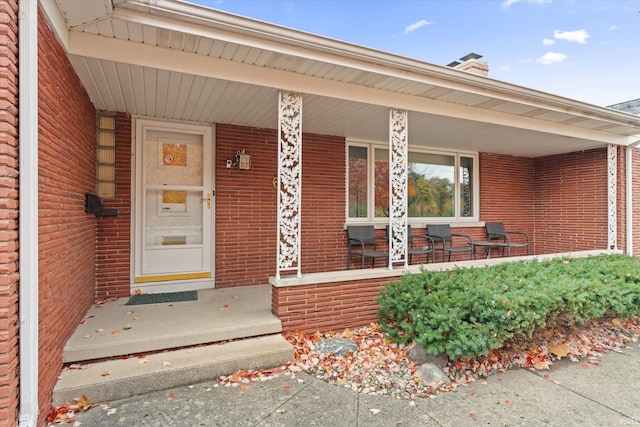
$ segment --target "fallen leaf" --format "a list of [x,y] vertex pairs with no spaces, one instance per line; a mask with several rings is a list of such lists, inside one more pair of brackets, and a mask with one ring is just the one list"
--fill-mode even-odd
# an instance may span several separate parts
[[140,358],[138,361],[138,364],[145,364],[149,362],[149,360],[144,358]]
[[590,366],[590,364],[588,363],[584,363],[581,365],[585,368],[589,368]]
[[172,393],[168,396],[173,399],[174,398],[176,397],[176,393]]
[[134,313],[134,311],[131,311],[127,312],[127,315],[130,315]]
[[550,345],[548,348],[549,352],[552,353],[561,358],[573,353],[574,351],[564,343],[556,343],[558,344]]
[[163,361],[163,365],[164,367],[171,366],[171,363],[167,361]]
[[350,339],[354,337],[354,334],[350,329],[346,328],[345,329],[342,334],[342,337],[345,338]]
[[248,385],[244,384],[240,386],[241,390],[247,390],[251,387]]
[[129,330],[133,327],[132,326],[127,324],[127,326],[126,324],[123,328],[123,330]]
[[379,409],[375,408],[371,408],[370,411],[372,414],[376,415],[380,413],[382,411]]
[[142,295],[142,293],[141,289],[136,289],[135,291],[135,295]]
[[87,339],[91,337],[91,335],[87,334],[88,335],[84,335],[83,338]]
[[505,400],[505,403],[508,405],[512,405],[512,402],[509,400]]
[[105,330],[101,329],[97,329],[96,331],[97,333],[101,333]]
[[545,360],[537,360],[533,362],[533,367],[538,370],[547,369],[549,369],[550,362]]
[[478,394],[474,392],[475,393],[471,393],[470,396],[473,397],[478,397]]
[[288,391],[292,388],[291,387],[287,385],[288,386],[285,386],[283,387],[284,391]]
[[88,397],[83,393],[81,396],[73,399],[77,404],[78,405],[80,410],[85,411],[91,408],[92,406],[89,397]]
[[115,330],[110,333],[113,335],[115,335],[120,333],[120,332],[119,330]]
[[102,372],[101,376],[106,377],[104,376],[109,376],[111,373],[109,371],[106,371]]
[[471,413],[469,414],[470,418],[471,418],[475,420],[477,419],[477,415],[473,413]]

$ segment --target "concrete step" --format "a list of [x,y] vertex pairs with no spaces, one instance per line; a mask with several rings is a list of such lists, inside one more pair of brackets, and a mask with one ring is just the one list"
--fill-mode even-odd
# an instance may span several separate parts
[[194,301],[127,306],[128,297],[92,306],[82,322],[66,344],[63,355],[63,363],[70,363],[118,357],[124,355],[158,351],[280,333],[282,329],[280,320],[271,313],[271,295],[269,286],[249,286],[234,288],[202,290],[198,291],[198,299]]
[[279,334],[276,334],[224,343],[163,352],[148,355],[141,358],[134,356],[128,358],[91,363],[80,369],[70,369],[64,370],[53,392],[53,406],[59,406],[84,394],[94,403],[114,401],[132,396],[179,386],[189,385],[207,380],[212,380],[221,375],[227,375],[241,369],[254,369],[278,367],[293,360],[294,354],[293,347]]

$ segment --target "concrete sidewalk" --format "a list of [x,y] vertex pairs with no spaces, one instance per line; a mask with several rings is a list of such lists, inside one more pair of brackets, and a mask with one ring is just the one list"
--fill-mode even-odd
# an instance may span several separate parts
[[600,359],[600,366],[566,361],[557,362],[547,371],[512,370],[430,398],[410,401],[363,394],[322,381],[306,374],[284,375],[272,380],[250,384],[248,388],[218,386],[212,381],[152,393],[110,403],[108,407],[117,411],[109,416],[107,410],[99,406],[74,417],[83,426],[392,426],[603,426],[640,425],[640,349],[637,343],[622,353],[611,352]]

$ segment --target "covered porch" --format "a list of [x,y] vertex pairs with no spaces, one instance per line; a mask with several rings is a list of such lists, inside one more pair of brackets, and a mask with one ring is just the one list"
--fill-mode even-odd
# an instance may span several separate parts
[[[380,284],[418,267],[405,265],[407,241],[400,238],[393,250],[392,268],[347,272],[345,227],[352,223],[372,223],[380,233],[388,225],[400,231],[406,223],[421,231],[429,223],[444,223],[482,239],[484,222],[499,221],[530,234],[532,254],[622,249],[632,254],[633,234],[625,222],[633,208],[629,178],[631,150],[640,133],[640,120],[633,116],[471,74],[189,4],[164,1],[149,4],[126,0],[113,4],[92,0],[92,7],[79,7],[74,1],[42,2],[48,19],[97,111],[115,114],[115,197],[104,196],[105,208],[121,209],[118,218],[98,218],[97,296],[126,296],[141,288],[146,292],[159,292],[184,286],[227,288],[271,283],[273,287],[272,311],[283,317],[283,287],[295,293],[291,283],[318,286],[333,282],[352,285],[354,312],[372,299],[359,291],[364,283]],[[202,268],[189,264],[185,271],[144,272],[146,236],[143,169],[158,161],[142,149],[145,125],[182,130],[199,126],[206,137],[200,145],[205,161],[200,186],[167,188],[171,191],[199,191],[197,198],[208,206],[202,225]],[[407,175],[412,151],[425,156],[449,158],[452,175],[451,206],[445,215],[411,216],[407,209]],[[352,215],[349,209],[349,148],[365,148],[371,164],[379,160],[377,149],[385,151],[390,166],[388,214],[378,217],[372,189],[367,197],[368,213]],[[152,247],[153,251],[175,251],[188,240],[180,237]],[[191,255],[158,257],[157,265],[185,262]],[[251,163],[241,169],[234,162],[241,153],[251,155]],[[111,269],[113,247],[121,254],[117,271]],[[457,175],[464,168],[466,179]]]
[[[161,347],[191,344],[191,359],[208,360],[210,353],[197,353],[192,333],[203,326],[205,340],[232,340],[233,332],[215,329],[227,324],[234,300],[222,311],[216,299],[201,308],[179,312],[155,305],[144,309],[167,317],[140,327],[141,308],[125,309],[101,326],[93,318],[71,337],[96,300],[127,298],[138,290],[150,293],[192,289],[236,292],[267,289],[270,295],[256,306],[241,298],[246,323],[238,323],[238,330],[278,337],[275,331],[331,329],[368,323],[376,318],[373,298],[381,286],[421,267],[398,262],[391,268],[347,270],[346,225],[369,223],[381,234],[387,225],[408,223],[419,233],[429,223],[445,223],[482,241],[485,223],[503,221],[507,228],[529,232],[533,256],[615,250],[640,254],[640,236],[631,227],[638,199],[640,157],[634,148],[640,141],[640,118],[458,70],[330,39],[173,0],[39,0],[37,22],[30,20],[39,54],[19,67],[28,69],[38,101],[21,99],[20,115],[37,136],[26,141],[36,154],[27,168],[20,170],[20,196],[28,196],[29,221],[33,250],[21,255],[20,264],[35,267],[21,273],[20,300],[29,306],[27,325],[38,324],[31,336],[20,333],[20,355],[30,358],[20,369],[24,403],[37,393],[40,408],[47,407],[62,364],[65,343],[124,340],[136,333],[141,343],[155,342]],[[349,151],[365,153],[370,165],[387,158],[399,169],[389,176],[402,179],[415,152],[422,164],[446,164],[451,176],[448,207],[439,214],[414,215],[400,209],[387,216],[376,214],[375,188],[374,167],[369,168],[366,210],[349,211]],[[147,233],[148,220],[183,220],[196,211],[201,214],[193,232]],[[103,216],[88,212],[84,193],[95,191],[102,199]],[[402,203],[412,196],[398,180],[388,184]],[[197,175],[197,183],[163,181],[167,171],[181,172],[185,182]],[[428,268],[452,268],[473,263],[456,258],[453,263],[429,264]],[[134,346],[94,357],[153,350]],[[163,352],[155,354],[159,372],[170,370]],[[239,153],[251,155],[250,165],[233,165]],[[400,162],[390,152],[397,150],[409,156]],[[134,372],[138,362],[133,358],[123,361]],[[284,151],[300,160],[281,162]],[[397,252],[401,261],[407,244],[401,241]],[[35,112],[24,117],[24,101]],[[95,371],[98,382],[109,378]]]

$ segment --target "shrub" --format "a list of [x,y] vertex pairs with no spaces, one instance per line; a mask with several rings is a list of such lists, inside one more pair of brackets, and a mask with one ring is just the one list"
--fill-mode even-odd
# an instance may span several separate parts
[[418,274],[407,274],[399,281],[393,282],[383,288],[376,300],[380,307],[378,315],[382,329],[398,342],[415,341],[434,354],[446,353],[450,358],[471,357],[487,354],[489,350],[499,348],[510,338],[525,335],[530,337],[537,328],[543,328],[549,324],[582,324],[590,320],[605,316],[614,316],[626,318],[640,314],[640,259],[624,255],[601,255],[587,258],[560,258],[548,261],[509,262],[493,266],[473,268],[458,268],[448,271],[422,271]]

